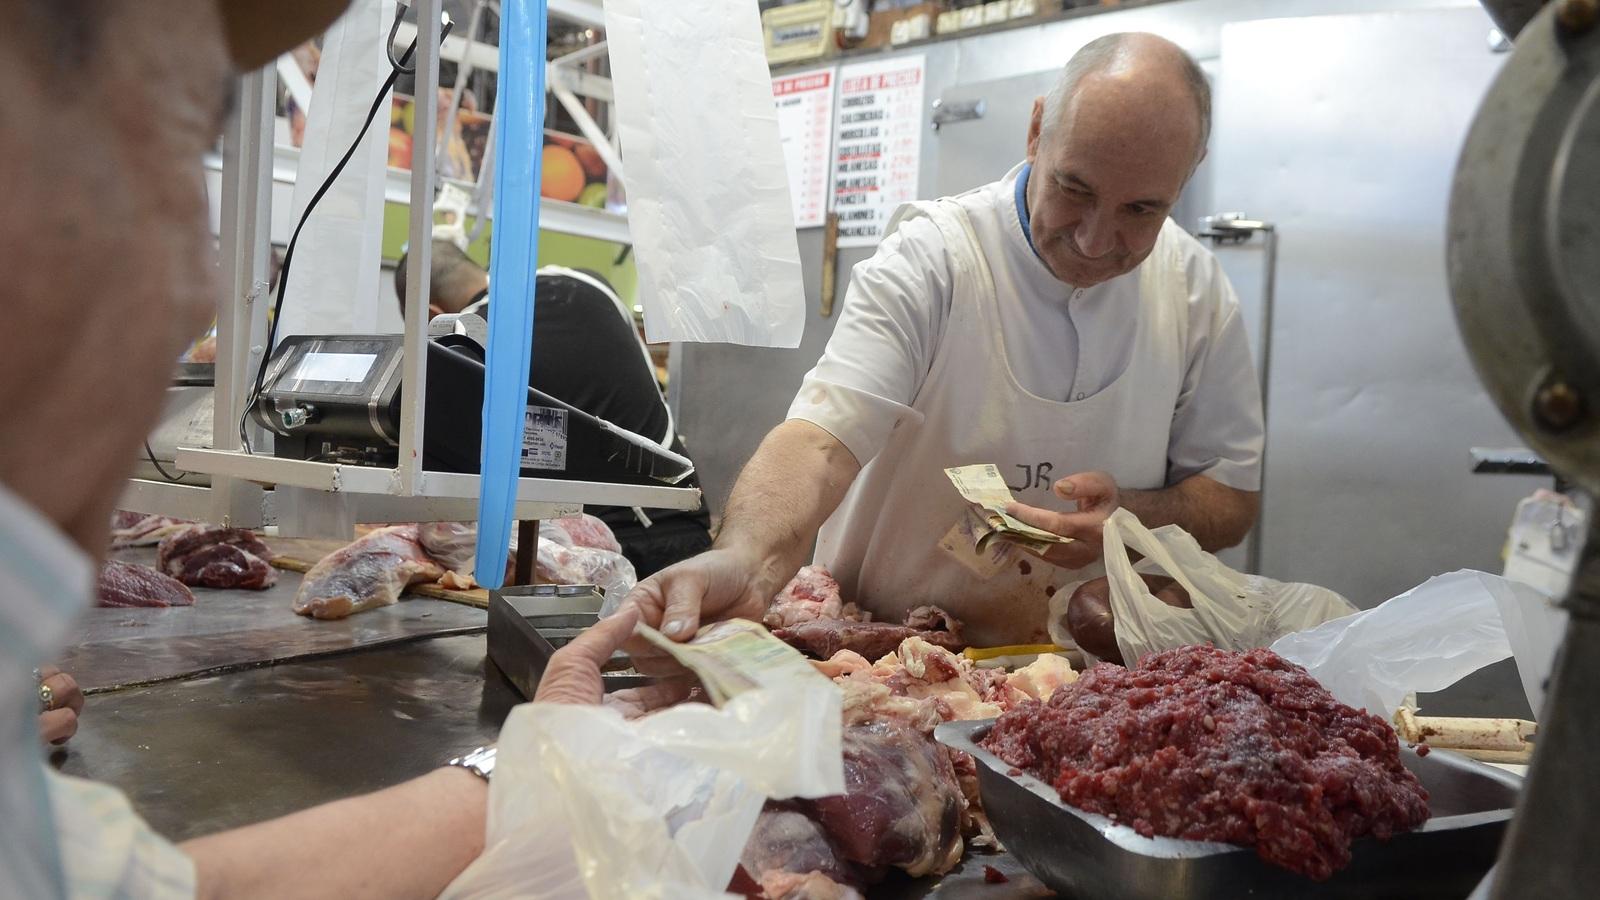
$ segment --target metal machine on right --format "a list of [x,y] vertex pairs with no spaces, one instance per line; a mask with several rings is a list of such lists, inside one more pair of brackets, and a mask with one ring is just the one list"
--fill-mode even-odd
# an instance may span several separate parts
[[[1489,90],[1475,118],[1456,171],[1449,217],[1448,266],[1458,324],[1480,378],[1506,418],[1590,506],[1600,491],[1600,0],[1482,0],[1503,33],[1514,40],[1514,52]],[[1594,850],[1592,824],[1600,820],[1600,767],[1591,759],[1600,737],[1600,542],[1592,525],[1564,602],[1570,616],[1566,637],[1553,666],[1536,749],[1515,818],[1501,851],[1491,897],[1591,898],[1600,882],[1600,854]]]

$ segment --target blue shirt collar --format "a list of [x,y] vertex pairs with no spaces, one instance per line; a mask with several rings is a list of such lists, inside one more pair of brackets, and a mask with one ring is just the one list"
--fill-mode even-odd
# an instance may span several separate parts
[[1016,210],[1023,234],[1032,252],[1042,261],[1034,244],[1031,235],[1029,216],[1026,199],[1026,192],[1031,170],[1031,162],[1025,162],[1016,180],[1014,194]]

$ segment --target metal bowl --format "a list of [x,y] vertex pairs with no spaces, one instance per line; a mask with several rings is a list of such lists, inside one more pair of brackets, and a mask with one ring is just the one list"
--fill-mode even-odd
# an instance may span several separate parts
[[1418,829],[1394,835],[1388,842],[1366,837],[1353,843],[1351,864],[1322,883],[1262,861],[1253,849],[1222,843],[1140,836],[1130,827],[1065,804],[1051,786],[1025,772],[1009,776],[1014,769],[978,744],[993,725],[993,719],[947,723],[939,727],[935,737],[946,746],[971,754],[977,762],[981,799],[997,837],[1034,876],[1066,897],[1100,900],[1182,900],[1186,898],[1461,898],[1467,896],[1491,866],[1517,798],[1521,780],[1512,774],[1439,749],[1422,756],[1402,747],[1402,760],[1428,790],[1433,817]]

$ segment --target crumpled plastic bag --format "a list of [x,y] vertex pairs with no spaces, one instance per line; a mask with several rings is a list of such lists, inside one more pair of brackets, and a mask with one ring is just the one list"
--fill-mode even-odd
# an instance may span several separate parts
[[683,704],[631,722],[609,707],[530,704],[514,709],[501,734],[495,776],[491,783],[485,850],[441,895],[442,900],[508,900],[512,898],[593,898],[597,900],[698,900],[722,897],[761,808],[768,798],[827,796],[843,792],[840,691],[824,679],[740,693],[719,710],[703,704]]
[[1500,612],[1501,605],[1542,602],[1544,598],[1531,587],[1494,575],[1471,570],[1460,570],[1436,577],[1369,610],[1277,639],[1270,648],[1288,660],[1303,666],[1340,701],[1390,719],[1411,693],[1443,690],[1471,672],[1511,656],[1511,648]]
[[541,521],[538,548],[536,555],[536,579],[539,583],[556,584],[595,584],[603,590],[607,599],[615,597],[619,600],[633,589],[638,579],[633,565],[621,552],[620,544],[604,522],[593,516],[581,515]]
[[[603,590],[608,598],[615,596],[619,599],[633,589],[638,579],[631,562],[624,556],[614,535],[601,519],[585,514],[540,521],[538,547],[535,556],[535,577],[540,584],[595,584]],[[418,525],[419,541],[427,553],[444,568],[456,574],[456,583],[472,586],[477,541],[477,526],[470,522],[429,522]],[[515,558],[517,546],[514,540],[506,558],[508,567]]]
[[[1104,568],[1110,584],[1110,600],[1118,646],[1129,667],[1149,653],[1195,644],[1211,644],[1221,649],[1240,650],[1264,647],[1283,635],[1357,612],[1355,607],[1337,593],[1315,585],[1283,582],[1235,571],[1204,550],[1191,535],[1175,524],[1149,530],[1127,509],[1117,509],[1104,523]],[[1154,597],[1138,574],[1163,574],[1176,579],[1189,595],[1194,609],[1175,608]],[[1049,628],[1057,642],[1068,636],[1063,625],[1067,603],[1080,582],[1062,587],[1052,598]],[[1145,556],[1136,566],[1128,557],[1129,548]]]
[[463,575],[470,575],[473,569],[476,551],[477,529],[475,523],[459,522],[425,522],[418,525],[418,540],[429,556],[447,570]]

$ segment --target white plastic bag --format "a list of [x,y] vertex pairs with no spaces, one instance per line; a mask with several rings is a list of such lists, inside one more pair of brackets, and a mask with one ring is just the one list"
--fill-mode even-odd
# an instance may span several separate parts
[[[608,527],[599,518],[582,514],[540,522],[538,547],[535,556],[537,582],[544,584],[595,584],[603,590],[608,598],[625,596],[637,582],[636,572]],[[427,553],[443,567],[463,577],[470,577],[475,567],[477,528],[474,522],[429,522],[418,525],[420,542]],[[507,566],[515,559],[516,544],[514,539],[507,558]]]
[[1303,666],[1340,701],[1390,719],[1409,693],[1439,691],[1480,668],[1508,657],[1511,651],[1499,610],[1500,603],[1527,603],[1543,599],[1532,588],[1497,576],[1470,570],[1462,570],[1435,577],[1375,608],[1278,639],[1270,649]]
[[[1287,583],[1234,571],[1205,550],[1183,529],[1173,524],[1150,531],[1127,509],[1116,510],[1103,527],[1105,571],[1110,583],[1110,600],[1118,646],[1129,667],[1147,654],[1182,646],[1208,643],[1223,649],[1240,650],[1267,646],[1282,635],[1354,613],[1357,609],[1336,592],[1310,584]],[[1175,579],[1188,593],[1194,609],[1175,608],[1154,597],[1138,574],[1164,574]],[[1145,557],[1137,567],[1128,558],[1130,548]]]
[[620,545],[606,524],[595,516],[581,515],[541,521],[536,560],[536,580],[540,583],[563,584],[594,584],[602,589],[608,601],[614,597],[618,600],[632,590],[638,579],[633,565],[621,552]]
[[530,703],[513,711],[501,734],[495,777],[491,784],[485,851],[440,896],[446,900],[508,900],[512,898],[593,898],[597,900],[691,900],[722,897],[763,803],[769,798],[826,796],[843,792],[840,693],[830,681],[822,680],[740,693],[719,710],[702,704],[683,704],[630,723],[612,708]]
[[[629,227],[639,272],[638,287],[648,341],[734,342],[754,346],[797,347],[805,329],[805,296],[785,164],[758,9],[746,0],[690,3],[653,0],[610,0],[604,6],[618,134],[623,154]],[[716,115],[708,115],[706,98],[715,98]]]

